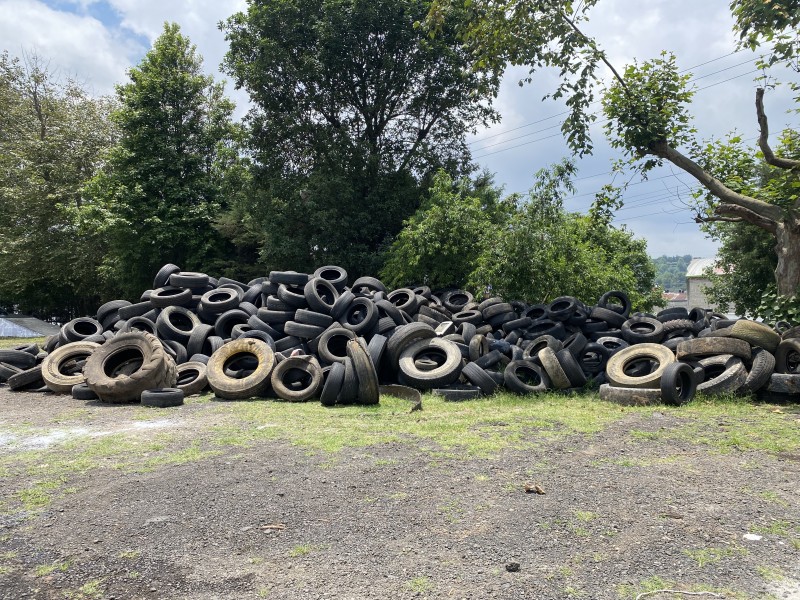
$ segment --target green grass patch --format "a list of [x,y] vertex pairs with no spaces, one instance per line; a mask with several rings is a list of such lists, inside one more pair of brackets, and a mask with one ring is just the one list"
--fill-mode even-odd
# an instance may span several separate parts
[[683,550],[683,553],[697,562],[698,567],[702,568],[709,565],[718,563],[724,559],[737,555],[748,554],[744,548],[733,546],[732,547],[718,548],[712,547],[687,550]]
[[307,544],[301,544],[295,546],[289,550],[288,555],[293,558],[297,558],[301,557],[306,556],[316,551],[324,549],[326,547],[323,545]]
[[46,337],[21,338],[17,337],[0,337],[0,349],[7,349],[23,345],[37,344],[41,348],[45,344]]
[[[703,584],[683,584],[655,575],[642,580],[637,584],[622,584],[617,586],[616,591],[620,600],[634,600],[642,594],[667,589],[689,592],[711,592],[730,600],[755,600],[750,596],[728,588],[717,588]],[[661,600],[686,600],[687,596],[683,594],[671,593],[662,593],[654,596]]]
[[405,582],[405,587],[412,592],[420,594],[427,592],[433,589],[433,584],[428,577],[420,576],[411,579]]
[[43,577],[55,572],[65,572],[69,569],[70,565],[69,560],[64,562],[59,562],[51,564],[40,565],[35,568],[34,575],[37,577]]

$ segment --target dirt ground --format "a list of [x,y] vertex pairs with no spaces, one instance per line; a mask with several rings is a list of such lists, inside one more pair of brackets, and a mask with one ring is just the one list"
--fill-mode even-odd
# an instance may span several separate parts
[[[327,452],[298,443],[291,435],[270,431],[270,414],[276,403],[251,404],[245,413],[231,403],[189,399],[183,407],[164,410],[109,406],[46,394],[12,393],[0,386],[0,598],[360,599],[369,598],[542,599],[578,598],[601,599],[635,598],[646,591],[667,588],[714,592],[699,598],[800,598],[800,453],[720,447],[673,435],[686,423],[679,413],[629,410],[593,432],[552,435],[535,427],[523,430],[523,441],[484,456],[437,448],[436,438],[395,438]],[[784,424],[800,428],[800,406],[779,408]],[[729,430],[743,425],[722,418],[709,427]],[[507,422],[490,423],[502,438]],[[661,593],[648,598],[694,597]],[[307,416],[297,416],[298,431]]]

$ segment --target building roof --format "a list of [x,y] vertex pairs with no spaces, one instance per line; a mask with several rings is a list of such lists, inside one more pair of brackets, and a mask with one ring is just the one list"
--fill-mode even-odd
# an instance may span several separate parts
[[663,299],[667,301],[672,302],[687,301],[687,294],[684,292],[663,292],[662,295]]
[[61,330],[58,326],[45,322],[39,319],[25,315],[15,314],[0,316],[0,337],[38,337],[58,334]]
[[722,269],[715,267],[716,257],[710,258],[693,258],[687,267],[686,278],[701,278],[706,277],[705,272],[708,268],[712,268],[715,274],[723,274]]

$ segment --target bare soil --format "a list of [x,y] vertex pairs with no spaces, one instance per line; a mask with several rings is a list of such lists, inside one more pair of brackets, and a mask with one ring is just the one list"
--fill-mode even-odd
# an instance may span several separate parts
[[[0,598],[360,599],[373,598],[553,599],[569,598],[626,599],[651,589],[709,590],[723,598],[800,598],[800,454],[718,449],[657,434],[682,425],[672,414],[633,411],[596,433],[543,439],[531,449],[508,449],[488,458],[432,452],[428,444],[388,442],[331,453],[314,452],[280,438],[220,447],[219,452],[146,463],[147,468],[124,468],[112,448],[83,471],[58,471],[59,461],[80,460],[80,440],[126,440],[136,444],[129,451],[160,456],[158,440],[204,448],[229,405],[202,401],[143,415],[141,407],[111,407],[46,394],[12,393],[0,386],[0,457],[6,460],[0,483]],[[50,468],[62,478],[51,489],[40,482]],[[798,406],[782,408],[799,419]],[[661,593],[653,598],[688,597]],[[30,492],[45,489],[44,499]]]

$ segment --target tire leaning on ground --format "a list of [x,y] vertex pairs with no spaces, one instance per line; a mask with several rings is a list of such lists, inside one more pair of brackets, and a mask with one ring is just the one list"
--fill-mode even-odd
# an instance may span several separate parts
[[359,339],[347,341],[347,356],[352,361],[356,376],[358,380],[358,402],[369,405],[379,403],[379,382],[376,369],[367,350]]
[[712,372],[713,376],[698,384],[697,391],[709,394],[736,393],[744,384],[747,377],[747,371],[741,359],[730,355],[718,355],[700,359],[699,363],[708,377],[709,370],[713,369]]
[[524,360],[517,360],[509,363],[504,370],[504,384],[507,389],[518,394],[527,394],[540,393],[545,391],[551,386],[550,381],[548,376],[543,368],[530,361]]
[[87,359],[101,345],[93,342],[77,341],[59,347],[47,356],[42,363],[42,378],[49,389],[53,392],[67,394],[72,393],[72,387],[85,382],[85,375],[80,371],[71,374],[64,371],[70,361],[76,362]]
[[[440,338],[431,338],[417,341],[406,348],[400,356],[399,367],[408,382],[420,389],[430,389],[446,386],[456,381],[460,375],[462,359],[461,352],[454,342]],[[419,369],[415,361],[423,356],[432,356],[439,359],[433,369]]]
[[[323,377],[322,370],[316,358],[304,355],[287,358],[276,365],[271,374],[270,379],[273,391],[281,399],[293,402],[304,402],[318,395],[323,383]],[[296,386],[288,382],[290,375],[293,381],[300,385]]]
[[660,382],[661,398],[665,404],[676,405],[682,405],[692,400],[695,394],[697,387],[697,383],[693,369],[688,363],[674,362],[666,366],[662,374]]
[[768,382],[776,367],[776,358],[768,351],[762,348],[754,348],[752,356],[752,364],[746,379],[742,387],[746,390],[752,392],[756,392],[765,386]]
[[[675,355],[667,348],[659,344],[644,343],[631,346],[620,351],[609,358],[606,368],[606,372],[609,383],[616,387],[641,388],[660,389],[660,382],[661,376],[667,366],[676,360]],[[645,360],[654,361],[658,364],[654,369],[648,369],[649,372],[641,375],[629,375],[626,371],[637,362]]]
[[602,384],[599,389],[599,394],[601,399],[607,401],[628,406],[646,406],[659,403],[661,399],[661,389],[657,388],[626,388],[618,387],[607,384]]
[[139,401],[143,390],[170,387],[174,387],[177,378],[176,365],[159,340],[151,334],[140,332],[131,332],[118,335],[95,350],[87,360],[84,369],[87,384],[98,396],[101,401],[109,403],[122,403]]
[[175,388],[155,388],[157,389],[146,390],[141,393],[141,401],[142,405],[160,408],[179,406],[184,403],[184,393],[181,389]]
[[[207,365],[207,376],[209,385],[218,397],[231,400],[244,399],[263,394],[269,387],[271,373],[275,365],[275,354],[266,342],[253,338],[239,338],[224,345],[213,353]],[[239,379],[228,376],[225,372],[226,365],[236,359],[245,358],[249,354],[257,359],[258,363],[253,372],[246,377]]]
[[189,361],[177,366],[177,374],[176,387],[183,391],[184,397],[200,393],[208,386],[207,371],[207,364],[196,361]]

